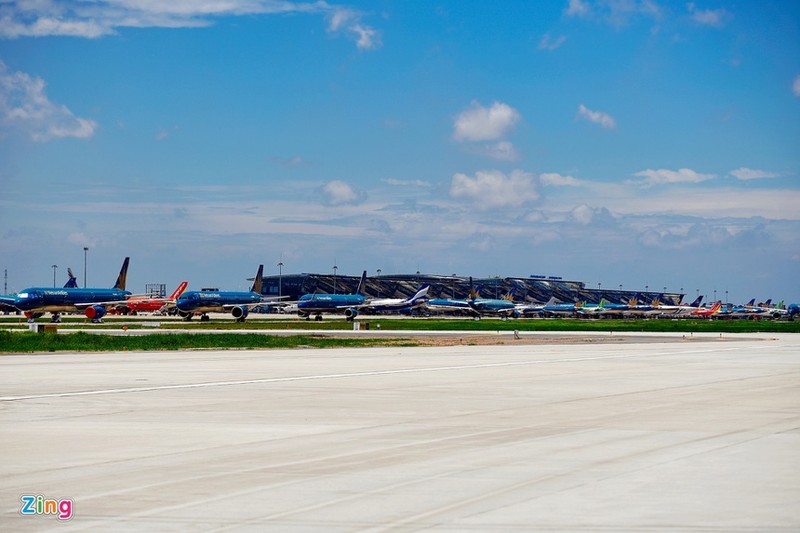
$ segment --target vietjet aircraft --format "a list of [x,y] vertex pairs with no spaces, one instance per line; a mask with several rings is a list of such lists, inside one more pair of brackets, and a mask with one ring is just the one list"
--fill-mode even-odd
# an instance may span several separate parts
[[166,298],[159,297],[137,296],[132,296],[122,305],[116,306],[116,310],[125,314],[136,314],[139,312],[157,312],[174,305],[179,297],[184,293],[188,285],[188,281],[182,281],[174,291]]
[[[129,259],[127,256],[124,261],[115,285],[111,289],[103,288],[76,288],[69,286],[60,289],[48,287],[33,287],[25,289],[14,296],[0,296],[0,302],[23,312],[30,321],[40,317],[45,313],[51,312],[53,322],[59,322],[61,313],[82,311],[94,322],[100,322],[107,311],[107,306],[126,302],[131,293],[125,289]],[[71,284],[74,278],[72,275],[67,285]]]
[[708,318],[720,312],[722,305],[721,301],[717,301],[712,307],[707,309],[703,308],[698,308],[692,312],[692,316],[696,316]]
[[175,303],[179,315],[189,321],[194,315],[200,313],[202,322],[209,319],[207,312],[230,312],[237,322],[243,322],[252,308],[262,303],[279,299],[278,297],[265,297],[261,294],[263,279],[263,263],[259,267],[250,292],[216,291],[188,291],[179,296]]

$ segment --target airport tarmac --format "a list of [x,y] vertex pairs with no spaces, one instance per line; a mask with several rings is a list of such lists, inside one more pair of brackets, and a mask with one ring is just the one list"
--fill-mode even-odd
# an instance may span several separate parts
[[[0,356],[0,531],[158,530],[393,531],[797,531],[800,527],[800,334],[761,334],[698,342],[629,340],[622,344],[516,344],[443,347],[40,354]],[[25,496],[70,503],[71,519],[63,521],[53,514],[21,514]]]

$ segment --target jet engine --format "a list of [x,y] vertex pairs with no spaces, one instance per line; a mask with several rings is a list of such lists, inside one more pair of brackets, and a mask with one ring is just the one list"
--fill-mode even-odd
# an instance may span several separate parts
[[233,317],[238,321],[242,321],[248,316],[249,312],[248,308],[245,306],[237,306],[232,308],[231,312]]
[[85,313],[86,317],[94,321],[99,321],[106,314],[106,310],[103,306],[95,305],[94,306],[90,306],[86,308]]
[[351,307],[346,309],[344,313],[347,320],[353,320],[358,314],[358,309],[353,307]]

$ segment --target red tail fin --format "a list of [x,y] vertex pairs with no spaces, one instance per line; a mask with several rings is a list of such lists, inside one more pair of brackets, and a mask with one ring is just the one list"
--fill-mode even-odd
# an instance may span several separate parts
[[170,300],[175,300],[185,291],[188,286],[188,281],[182,281],[169,297]]

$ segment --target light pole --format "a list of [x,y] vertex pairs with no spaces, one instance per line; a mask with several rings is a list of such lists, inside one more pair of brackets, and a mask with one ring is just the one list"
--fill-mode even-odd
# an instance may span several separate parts
[[713,289],[714,297],[714,302],[718,301],[717,300],[717,292],[716,288]]
[[334,276],[333,281],[333,286],[334,294],[336,294],[336,275],[338,268],[335,263],[333,267]]
[[279,268],[279,298],[282,297],[282,268],[283,264],[281,260],[277,265]]
[[729,301],[728,294],[728,290],[725,290],[726,300],[726,305]]
[[[382,283],[383,282],[379,283],[379,293],[378,297],[381,298],[382,296]],[[377,276],[380,277],[381,275],[382,271],[379,267],[377,270]]]
[[88,287],[87,286],[87,259],[88,247],[83,247],[84,253],[84,288]]
[[53,287],[56,287],[56,275],[57,265],[55,264],[52,265],[53,271]]

